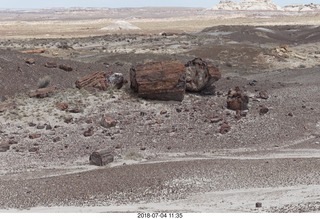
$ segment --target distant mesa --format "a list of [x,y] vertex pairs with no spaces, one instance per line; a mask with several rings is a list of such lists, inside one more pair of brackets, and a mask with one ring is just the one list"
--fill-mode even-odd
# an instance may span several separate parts
[[316,4],[310,3],[312,4],[298,5],[289,5],[284,7],[284,10],[287,11],[303,12],[314,11],[320,11],[320,4]]
[[271,0],[242,0],[239,2],[234,1],[230,0],[221,0],[218,4],[213,7],[212,10],[243,11],[279,11],[298,12],[319,11],[320,9],[320,4],[316,4],[310,3],[312,4],[298,5],[290,5],[283,7],[283,8],[277,5]]
[[242,0],[239,2],[235,2],[231,0],[221,0],[217,5],[212,8],[214,10],[244,10],[263,11],[276,11],[283,10],[281,7],[273,3],[272,0]]
[[127,30],[140,30],[140,28],[126,21],[116,21],[111,24],[105,27],[101,28],[101,30],[115,31],[124,30],[124,31]]

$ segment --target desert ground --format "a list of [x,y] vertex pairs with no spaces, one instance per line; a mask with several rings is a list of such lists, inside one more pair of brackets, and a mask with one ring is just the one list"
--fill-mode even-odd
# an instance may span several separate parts
[[[320,95],[320,18],[320,13],[244,13],[218,12],[196,8],[91,9],[20,11],[0,11],[0,148],[8,148],[0,152],[0,212],[181,212],[185,213],[256,212],[320,212]],[[153,61],[176,60],[186,63],[198,56],[220,69],[222,78],[215,83],[217,94],[206,96],[195,93],[186,93],[182,102],[148,100],[138,97],[130,88],[129,82],[120,89],[111,88],[105,91],[94,89],[79,89],[75,87],[76,80],[95,71],[121,72],[130,83],[129,72],[132,66]],[[249,97],[248,110],[239,118],[235,112],[227,108],[228,91],[238,85]],[[101,167],[89,164],[89,157],[92,152],[106,148],[114,148],[114,162]],[[29,98],[29,91],[37,89],[43,80],[58,88],[53,94],[44,98]],[[114,127],[106,128],[99,125],[102,115],[107,115],[118,121]],[[55,63],[72,67],[71,71],[45,67],[46,63]],[[222,123],[227,121],[231,129],[226,133],[219,132]],[[57,107],[60,102],[68,105],[68,111]],[[41,50],[41,54],[30,54],[25,51]],[[267,93],[266,99],[260,96],[261,91]],[[91,135],[83,135],[90,129]]]

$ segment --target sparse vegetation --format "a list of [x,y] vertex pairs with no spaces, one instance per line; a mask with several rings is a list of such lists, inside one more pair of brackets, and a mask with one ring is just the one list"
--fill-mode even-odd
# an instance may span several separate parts
[[45,77],[40,78],[38,81],[37,87],[40,88],[45,88],[49,86],[51,82],[51,78],[49,76],[45,76]]

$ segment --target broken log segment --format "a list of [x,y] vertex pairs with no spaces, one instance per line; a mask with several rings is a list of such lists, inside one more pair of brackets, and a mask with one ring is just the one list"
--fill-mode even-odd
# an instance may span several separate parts
[[45,52],[47,50],[43,49],[35,49],[33,50],[28,50],[22,51],[22,53],[29,54],[40,54]]
[[89,158],[90,164],[99,166],[103,166],[114,161],[113,149],[111,148],[107,148],[109,149],[104,149],[96,151],[91,154]]
[[167,101],[171,100],[178,101],[182,101],[184,97],[186,85],[185,76],[185,67],[181,62],[177,61],[165,61],[161,62],[151,62],[144,64],[138,64],[137,66],[130,69],[130,86],[138,95],[138,96],[146,99]]
[[87,75],[79,79],[75,82],[77,88],[79,89],[83,88],[92,87],[97,88],[101,90],[107,90],[108,86],[108,83],[106,77],[107,76],[105,72],[94,72],[92,73]]
[[44,98],[49,96],[53,94],[57,89],[57,87],[47,87],[45,88],[41,88],[34,91],[32,91],[29,93],[29,97],[34,98],[34,97],[39,98]]

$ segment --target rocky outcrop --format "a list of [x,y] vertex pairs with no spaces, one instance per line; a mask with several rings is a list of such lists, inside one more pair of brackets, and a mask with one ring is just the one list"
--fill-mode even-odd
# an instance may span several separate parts
[[138,95],[138,96],[146,99],[161,100],[167,101],[169,100],[182,101],[184,97],[186,87],[185,72],[185,66],[181,62],[177,61],[165,61],[163,62],[151,62],[144,64],[139,64],[135,67],[132,67],[130,71],[130,86]]
[[272,11],[283,10],[281,7],[273,3],[272,0],[243,0],[239,2],[237,2],[230,0],[221,0],[221,1],[211,9],[216,10],[245,10],[264,11]]

